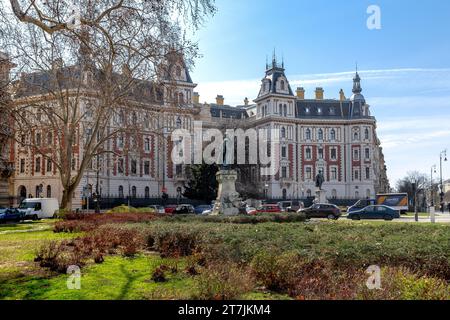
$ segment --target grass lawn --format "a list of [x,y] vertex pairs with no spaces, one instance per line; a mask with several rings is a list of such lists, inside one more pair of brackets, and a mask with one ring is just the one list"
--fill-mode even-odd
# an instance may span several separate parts
[[[162,239],[170,238],[171,234],[188,236],[201,235],[200,239],[207,250],[223,256],[223,260],[250,266],[255,257],[265,252],[281,256],[294,253],[306,261],[324,261],[344,269],[353,266],[364,269],[373,264],[378,264],[382,267],[406,267],[415,272],[430,271],[430,275],[449,282],[450,250],[450,225],[424,225],[388,222],[322,221],[283,223],[242,224],[217,221],[177,217],[142,223],[129,223],[117,225],[105,225],[104,228],[125,228],[139,231],[152,236],[161,235]],[[190,258],[162,258],[159,254],[145,250],[132,258],[116,255],[107,256],[102,264],[91,263],[82,268],[81,290],[67,290],[67,275],[53,273],[40,267],[34,261],[37,249],[46,241],[68,239],[84,235],[80,233],[53,233],[53,220],[23,224],[0,226],[0,299],[90,300],[95,299],[108,300],[173,299],[192,299],[198,297],[199,286],[205,286],[205,277],[189,275],[185,270]],[[428,278],[419,281],[413,276],[407,276],[398,290],[405,290],[400,297],[425,298],[435,287],[445,293],[450,287],[440,283],[431,282],[434,287],[430,289]],[[283,291],[267,290],[256,284],[251,289],[238,297],[244,299],[290,299],[293,295]],[[154,282],[151,275],[162,265],[177,269],[177,272],[166,271],[166,282]],[[291,267],[289,263],[283,269],[288,272]]]

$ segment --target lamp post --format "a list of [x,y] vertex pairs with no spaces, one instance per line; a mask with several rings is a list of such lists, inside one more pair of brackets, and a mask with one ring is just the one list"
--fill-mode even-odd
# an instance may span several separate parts
[[447,156],[447,150],[445,150],[440,153],[440,200],[441,212],[444,213],[444,200],[443,183],[442,163],[442,161],[446,162],[448,161]]
[[436,173],[436,165],[434,165],[431,167],[430,184],[430,196],[431,200],[430,205],[432,207],[434,207],[434,194],[433,177],[433,173]]

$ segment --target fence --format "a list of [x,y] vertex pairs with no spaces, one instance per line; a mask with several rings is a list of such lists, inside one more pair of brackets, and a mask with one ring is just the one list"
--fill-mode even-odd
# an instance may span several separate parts
[[[123,205],[128,205],[132,207],[140,208],[147,207],[153,205],[167,205],[190,204],[194,206],[208,204],[204,201],[198,200],[194,200],[182,198],[171,198],[164,200],[158,197],[147,198],[143,197],[101,197],[98,202],[101,210],[106,210]],[[90,197],[88,202],[89,204],[89,210],[94,210],[96,206],[96,202],[95,198]],[[87,209],[87,202],[83,202],[83,209]]]

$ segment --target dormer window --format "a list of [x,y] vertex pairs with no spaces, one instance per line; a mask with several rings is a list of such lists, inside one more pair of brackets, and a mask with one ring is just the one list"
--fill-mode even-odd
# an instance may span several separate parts
[[282,80],[280,82],[280,87],[283,92],[285,89],[285,82],[286,81]]
[[180,66],[176,66],[176,75],[179,79],[181,76],[182,70]]
[[321,114],[322,113],[322,109],[323,108],[319,107],[317,109],[318,114]]
[[310,111],[309,107],[306,107],[305,109],[305,113],[309,113]]

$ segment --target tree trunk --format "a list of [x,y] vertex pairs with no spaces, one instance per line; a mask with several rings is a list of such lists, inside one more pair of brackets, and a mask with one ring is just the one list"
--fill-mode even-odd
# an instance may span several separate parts
[[72,211],[72,202],[73,198],[74,188],[68,187],[66,188],[64,188],[62,201],[61,204],[61,209],[69,211],[69,212]]

